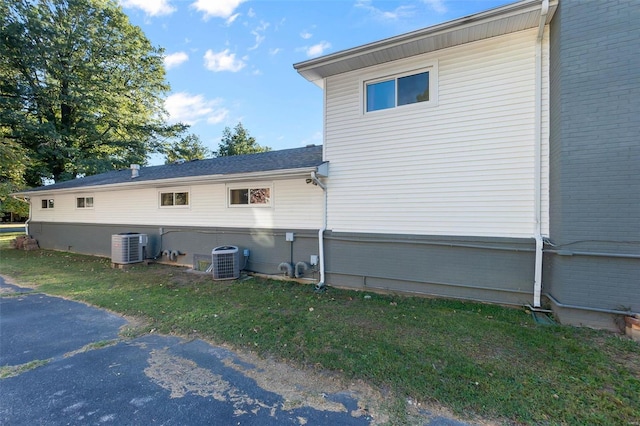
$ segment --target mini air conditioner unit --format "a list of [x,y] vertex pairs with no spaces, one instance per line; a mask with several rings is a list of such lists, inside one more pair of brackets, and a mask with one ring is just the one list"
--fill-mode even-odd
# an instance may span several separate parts
[[214,280],[235,279],[239,278],[240,274],[239,261],[239,254],[238,247],[232,246],[222,246],[212,249],[212,264],[211,268]]
[[111,255],[112,263],[121,264],[128,264],[142,262],[144,259],[144,249],[148,242],[148,238],[147,234],[129,233],[112,235],[111,240]]

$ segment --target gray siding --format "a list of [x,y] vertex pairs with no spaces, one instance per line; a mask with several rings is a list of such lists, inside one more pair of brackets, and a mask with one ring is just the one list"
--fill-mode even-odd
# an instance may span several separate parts
[[[147,248],[147,257],[168,263],[192,266],[194,254],[210,255],[215,247],[228,245],[237,246],[242,254],[243,249],[250,249],[250,256],[245,270],[261,273],[277,275],[281,273],[277,266],[282,262],[289,262],[293,253],[293,262],[310,261],[310,255],[318,255],[318,244],[317,231],[293,229],[274,230],[270,229],[169,227],[86,224],[36,222],[29,225],[29,233],[38,240],[41,248],[60,250],[107,257],[111,257],[111,235],[126,232],[146,233],[149,237],[149,244]],[[161,256],[162,250],[176,250],[183,253],[176,262],[171,262]],[[285,240],[285,232],[295,232],[295,241],[291,244]],[[309,270],[307,276],[312,277],[318,276]]]
[[577,253],[640,255],[640,49],[640,3],[636,0],[562,0],[551,24],[550,71],[550,126],[550,238],[552,243],[545,257],[544,290],[563,304],[605,309],[629,308],[640,312],[640,259],[585,255],[565,256]]
[[325,237],[327,282],[332,285],[353,288],[412,293],[521,305],[531,303],[533,290],[534,243],[532,239],[430,236],[344,233],[327,232]]

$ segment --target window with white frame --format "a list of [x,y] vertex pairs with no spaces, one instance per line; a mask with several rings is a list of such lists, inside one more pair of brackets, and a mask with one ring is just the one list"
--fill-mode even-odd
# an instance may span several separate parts
[[42,199],[41,202],[41,208],[44,209],[53,209],[54,207],[54,199]]
[[258,206],[267,207],[271,205],[271,187],[255,187],[229,188],[229,206]]
[[432,91],[435,83],[433,73],[431,68],[418,71],[372,80],[364,82],[365,112],[370,112],[399,107],[407,105],[426,102],[427,103],[433,100]]
[[94,200],[92,196],[87,196],[85,197],[76,197],[76,208],[80,209],[89,208],[93,208],[94,206]]
[[166,192],[160,192],[160,207],[185,207],[189,206],[189,191],[168,191]]

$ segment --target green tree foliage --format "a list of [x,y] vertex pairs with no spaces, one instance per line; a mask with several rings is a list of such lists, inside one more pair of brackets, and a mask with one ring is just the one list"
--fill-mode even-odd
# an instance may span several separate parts
[[24,182],[23,177],[28,161],[25,151],[17,142],[2,138],[0,140],[0,215],[7,213],[13,213],[20,216],[27,216],[29,207],[26,202],[12,198],[9,194],[18,191],[24,187]]
[[59,181],[125,167],[132,163],[146,164],[148,153],[158,151],[164,140],[173,136],[182,126],[165,125],[166,114],[163,108],[163,96],[169,89],[165,79],[162,50],[152,46],[140,28],[131,24],[115,0],[0,0],[0,139],[13,141],[23,148],[29,161],[24,163],[25,184],[38,187],[44,178]]
[[218,150],[213,152],[214,156],[217,157],[239,155],[257,153],[271,151],[270,147],[260,145],[256,142],[255,138],[250,136],[248,132],[242,125],[242,123],[238,123],[233,130],[233,134],[229,127],[225,127],[221,141],[218,147]]
[[210,150],[203,145],[199,137],[194,134],[188,134],[183,138],[168,147],[164,150],[165,158],[165,164],[170,164],[180,160],[188,161],[204,159],[208,157],[212,154]]

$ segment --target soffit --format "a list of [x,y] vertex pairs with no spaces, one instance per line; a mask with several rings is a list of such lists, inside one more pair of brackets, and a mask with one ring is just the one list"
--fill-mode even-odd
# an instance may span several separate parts
[[[414,56],[480,40],[538,27],[540,18],[542,0],[525,0],[519,2],[401,35],[307,61],[294,64],[294,68],[306,79],[322,87],[324,78],[331,76]],[[551,1],[546,23],[550,22],[557,5],[557,1]]]

